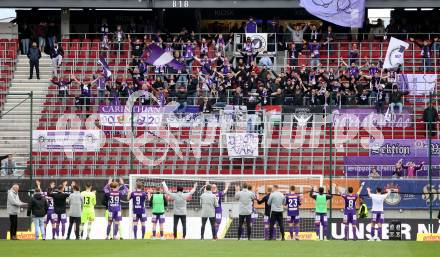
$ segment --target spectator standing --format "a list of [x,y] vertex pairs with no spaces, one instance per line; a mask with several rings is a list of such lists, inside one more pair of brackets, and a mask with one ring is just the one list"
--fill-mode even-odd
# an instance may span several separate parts
[[16,235],[17,233],[18,220],[18,216],[21,207],[25,207],[27,204],[22,202],[19,198],[18,192],[19,190],[19,186],[18,184],[14,184],[8,192],[7,201],[7,212],[9,216],[10,224],[10,236],[11,240],[18,240]]
[[309,25],[309,23],[308,23],[302,27],[302,29],[300,25],[295,25],[294,29],[293,29],[288,25],[287,24],[287,28],[291,33],[291,38],[293,42],[295,45],[296,50],[298,53],[302,52],[304,41],[304,33],[308,27]]
[[423,117],[423,121],[425,122],[426,126],[427,133],[429,133],[430,130],[431,132],[431,136],[436,136],[437,132],[437,122],[439,121],[439,117],[437,109],[433,106],[432,107],[432,103],[430,102],[428,107],[424,110]]
[[72,187],[73,189],[73,193],[69,196],[68,200],[69,206],[69,225],[66,240],[69,240],[72,229],[72,226],[75,225],[75,234],[76,240],[80,240],[80,232],[79,234],[80,228],[81,218],[82,208],[84,201],[82,196],[77,185],[73,185]]
[[253,17],[249,17],[249,18],[246,24],[245,29],[245,33],[257,33],[258,29],[257,24],[254,20]]
[[28,51],[29,51],[29,47],[31,35],[31,31],[28,25],[26,24],[24,24],[22,30],[21,36],[22,54],[27,55]]
[[37,26],[35,34],[38,39],[38,45],[40,52],[44,52],[45,47],[46,43],[46,22],[42,21]]
[[27,54],[28,60],[29,58],[30,68],[30,72],[29,79],[30,81],[33,77],[33,70],[35,66],[36,76],[37,74],[37,79],[40,79],[39,72],[39,60],[41,57],[41,50],[37,47],[37,43],[33,41],[32,45]]
[[54,22],[50,22],[47,27],[47,34],[46,32],[47,39],[50,49],[54,48],[55,44],[57,41],[57,36],[56,38],[57,32],[57,30]]
[[431,71],[433,71],[434,70],[432,66],[431,65],[431,52],[433,44],[438,41],[438,38],[437,37],[433,39],[435,40],[430,42],[430,41],[426,39],[421,43],[419,41],[415,41],[414,38],[410,38],[410,41],[413,42],[418,45],[421,49],[421,55],[423,62],[424,72]]
[[272,60],[268,55],[267,51],[264,51],[263,54],[264,55],[260,58],[259,63],[260,66],[264,66],[268,68],[269,69],[271,69],[273,64]]
[[58,43],[55,42],[51,48],[50,52],[50,56],[52,63],[52,72],[53,76],[58,76],[58,69],[61,65],[63,59],[64,51],[58,44]]
[[123,44],[125,40],[125,34],[122,29],[122,27],[121,25],[117,25],[117,29],[115,33],[114,34],[113,42],[115,43],[115,50],[119,51],[118,52],[123,50]]
[[422,162],[418,165],[415,165],[415,163],[411,161],[402,167],[405,168],[407,171],[407,177],[412,177],[416,176],[417,171],[422,169],[424,162]]
[[100,74],[95,80],[97,86],[98,96],[98,100],[99,104],[101,104],[105,103],[105,94],[107,85],[106,85],[109,78],[106,77],[102,74]]
[[376,167],[373,167],[370,172],[369,177],[369,178],[373,178],[380,177],[380,174],[378,172]]
[[43,240],[47,239],[46,238],[45,231],[44,218],[47,213],[49,206],[47,199],[46,199],[42,193],[40,188],[36,188],[32,199],[28,207],[27,216],[31,216],[32,215],[33,222],[35,227],[35,240],[39,240],[39,235],[41,234]]

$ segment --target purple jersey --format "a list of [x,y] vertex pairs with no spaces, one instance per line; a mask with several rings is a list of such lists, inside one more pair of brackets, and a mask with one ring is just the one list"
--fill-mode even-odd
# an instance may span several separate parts
[[147,196],[147,195],[145,192],[141,191],[136,191],[131,193],[130,198],[132,200],[133,206],[133,214],[141,214],[145,213],[145,203]]
[[290,193],[286,194],[287,215],[290,216],[298,216],[299,214],[299,207],[301,204],[300,195],[295,193]]
[[356,194],[343,194],[342,196],[344,199],[345,204],[344,211],[345,214],[351,214],[356,213],[356,201],[358,197],[358,195]]
[[53,198],[48,196],[47,192],[44,192],[43,194],[45,197],[48,203],[48,214],[49,212],[53,213],[54,211],[54,207]]
[[117,190],[119,191],[109,191],[111,192],[107,193],[108,201],[108,208],[109,212],[117,212],[121,210],[121,200],[124,195],[124,192]]
[[215,213],[222,213],[222,207],[221,203],[222,203],[223,191],[218,191],[214,193],[213,193],[218,199],[218,207],[215,208]]

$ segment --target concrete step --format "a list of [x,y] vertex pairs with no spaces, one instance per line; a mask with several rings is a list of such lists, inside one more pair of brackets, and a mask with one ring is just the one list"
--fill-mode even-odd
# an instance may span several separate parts
[[[18,70],[13,73],[16,75],[28,75],[29,77],[29,69],[25,70]],[[40,75],[51,75],[52,73],[53,72],[44,71],[40,71]],[[33,76],[36,76],[36,73],[34,69]]]
[[[15,73],[13,78],[13,82],[34,82],[39,80],[36,80],[36,77],[32,80],[28,80],[29,76],[29,73],[25,74],[17,74]],[[40,73],[40,82],[48,81],[49,84],[49,79],[52,78],[52,74],[50,73]],[[35,75],[36,76],[35,74],[34,72],[34,77]]]

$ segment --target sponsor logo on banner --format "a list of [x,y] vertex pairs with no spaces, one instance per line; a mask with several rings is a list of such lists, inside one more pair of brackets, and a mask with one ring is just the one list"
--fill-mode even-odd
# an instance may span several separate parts
[[440,242],[440,233],[418,233],[417,236],[417,241],[435,242]]
[[246,33],[246,37],[251,39],[253,49],[257,52],[262,52],[267,51],[267,33]]
[[46,152],[73,152],[77,151],[82,152],[89,152],[98,151],[100,148],[101,138],[101,134],[99,130],[33,130],[33,148],[35,151]]
[[[418,235],[423,234],[427,235],[429,232],[429,219],[401,219],[401,240],[414,240],[418,239]],[[358,223],[357,234],[357,238],[361,240],[366,239],[370,239],[371,237],[370,230],[371,232],[371,224],[369,218],[364,220],[359,220]],[[341,240],[344,239],[345,233],[344,229],[345,225],[343,224],[342,219],[331,219],[331,226],[332,238]],[[390,230],[392,230],[390,221],[385,215],[386,221],[382,226],[382,240],[388,240]],[[436,240],[439,232],[440,234],[440,228],[439,223],[433,223],[433,230],[436,234],[432,239]],[[354,238],[352,232],[350,229],[350,238]]]
[[[122,127],[126,126],[130,127],[132,124],[131,116],[129,119],[125,119],[124,115],[126,112],[131,114],[131,110],[126,110],[126,106],[118,105],[103,105],[99,107],[100,119],[100,126]],[[135,105],[133,108],[133,116],[134,120],[133,124],[138,127],[159,127],[161,124],[163,115],[166,111],[164,108],[151,106]]]
[[246,157],[258,157],[258,150],[259,138],[257,133],[226,133],[227,148],[229,157],[239,157],[237,158]]

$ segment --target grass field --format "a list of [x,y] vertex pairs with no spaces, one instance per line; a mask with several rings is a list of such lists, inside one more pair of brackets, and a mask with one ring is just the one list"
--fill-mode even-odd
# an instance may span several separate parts
[[230,241],[226,240],[214,241],[170,241],[133,240],[109,241],[98,240],[94,241],[0,241],[1,256],[26,257],[52,256],[75,257],[85,256],[90,257],[133,257],[140,256],[175,257],[232,257],[245,256],[258,257],[262,256],[275,257],[279,256],[318,257],[378,257],[385,256],[408,257],[429,257],[440,256],[440,243],[405,241],[398,242],[394,241],[370,242],[366,241],[327,241],[323,242],[307,241],[269,241]]

